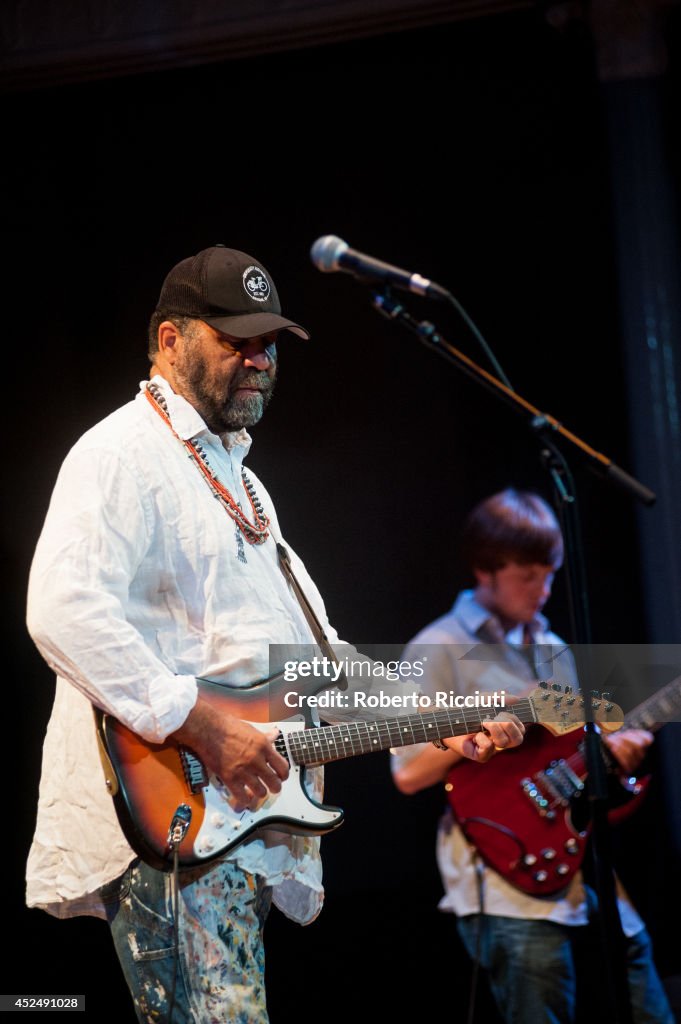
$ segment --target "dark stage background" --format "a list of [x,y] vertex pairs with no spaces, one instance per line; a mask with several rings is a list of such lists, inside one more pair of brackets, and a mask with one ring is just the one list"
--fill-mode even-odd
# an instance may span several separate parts
[[[29,564],[60,461],[84,429],[132,396],[146,372],[145,326],[165,273],[176,261],[218,241],[251,253],[273,273],[286,313],[309,327],[314,340],[281,344],[279,392],[255,434],[250,463],[268,485],[289,543],[304,557],[342,637],[355,643],[402,643],[448,607],[463,579],[456,558],[457,531],[473,502],[508,484],[549,492],[534,440],[516,415],[371,308],[370,292],[346,276],[321,276],[308,259],[309,246],[320,234],[336,233],[360,250],[431,277],[453,292],[486,337],[518,390],[625,468],[631,467],[613,235],[610,176],[601,94],[586,33],[553,31],[538,11],[524,11],[290,53],[3,96],[4,347],[6,500],[2,519],[7,638],[5,728],[11,739],[4,800],[6,992],[85,992],[91,1020],[133,1020],[104,924],[87,920],[59,922],[23,907],[23,868],[33,828],[42,740],[53,693],[52,678],[24,631],[24,601]],[[433,856],[434,829],[443,798],[435,790],[409,799],[393,791],[386,754],[329,767],[327,797],[347,810],[344,828],[324,840],[328,905],[316,923],[302,930],[274,912],[267,933],[272,1020],[408,1020],[417,1012],[462,1021],[470,974],[451,920],[435,911],[440,892]],[[597,642],[646,642],[646,616],[634,504],[577,465],[594,637]],[[650,927],[661,972],[673,986],[681,965],[677,936],[679,863],[664,775],[657,770],[647,803],[615,836],[620,870]],[[433,318],[446,338],[482,363],[482,354],[454,311],[409,298],[414,316]],[[671,165],[678,182],[678,87],[673,60],[665,98]],[[549,610],[555,629],[570,637],[564,581],[559,578]],[[495,1021],[482,990],[479,1020]]]

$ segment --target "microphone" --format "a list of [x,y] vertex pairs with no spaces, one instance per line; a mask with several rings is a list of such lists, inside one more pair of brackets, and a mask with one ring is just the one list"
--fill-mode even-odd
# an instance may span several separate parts
[[450,300],[451,296],[444,288],[417,273],[411,273],[350,248],[346,242],[334,235],[326,235],[316,240],[311,248],[310,255],[313,263],[321,272],[348,272],[361,279],[374,280],[427,297],[439,300]]

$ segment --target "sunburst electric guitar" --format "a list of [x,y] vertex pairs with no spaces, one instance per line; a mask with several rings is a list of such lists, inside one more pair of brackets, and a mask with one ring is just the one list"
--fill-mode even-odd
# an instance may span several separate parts
[[[587,774],[582,738],[575,735],[553,735],[542,729],[529,728],[521,746],[506,752],[486,765],[484,777],[477,774],[472,763],[461,761],[449,773],[445,787],[452,810],[465,835],[484,861],[518,889],[533,896],[550,895],[565,887],[581,866],[590,832],[588,819],[580,805]],[[652,731],[681,711],[681,681],[679,677],[625,715],[624,728],[642,728]],[[636,807],[646,788],[650,776],[641,779],[622,775],[620,779],[621,793],[607,816],[612,825],[623,819]]]
[[[104,749],[107,784],[113,796],[119,820],[131,846],[143,860],[160,869],[171,869],[176,851],[180,866],[197,866],[231,850],[258,830],[268,827],[297,834],[320,835],[339,827],[343,819],[343,810],[311,800],[304,785],[306,768],[366,753],[479,731],[494,713],[478,708],[464,710],[443,708],[374,721],[355,721],[341,725],[312,726],[309,717],[286,718],[285,692],[291,692],[292,685],[279,678],[243,688],[232,688],[207,681],[199,681],[200,694],[217,710],[251,722],[257,728],[270,731],[274,722],[280,731],[275,747],[289,761],[290,773],[279,794],[269,794],[255,810],[235,811],[230,804],[228,792],[218,778],[210,775],[194,752],[170,740],[160,744],[148,743],[112,717],[101,716],[99,734]],[[557,687],[538,688],[510,708],[523,722],[542,725],[557,737],[583,726],[584,706],[580,695],[564,693]],[[596,702],[593,711],[602,728],[613,731],[621,726],[621,710],[615,705]],[[490,767],[475,765],[481,775]]]

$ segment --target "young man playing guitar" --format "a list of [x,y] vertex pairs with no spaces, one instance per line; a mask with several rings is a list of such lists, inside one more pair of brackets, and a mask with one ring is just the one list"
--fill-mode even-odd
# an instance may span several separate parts
[[[459,934],[470,955],[485,969],[501,1018],[509,1024],[575,1024],[576,978],[571,936],[587,923],[594,896],[573,864],[581,842],[571,832],[563,845],[530,852],[522,826],[545,814],[555,793],[555,781],[548,781],[546,791],[532,778],[520,779],[512,762],[533,743],[546,746],[545,765],[552,764],[554,737],[534,725],[521,749],[510,752],[490,779],[482,771],[471,781],[470,814],[462,815],[456,801],[469,779],[457,780],[458,753],[428,747],[402,749],[392,760],[396,786],[407,795],[448,779],[447,788],[454,813],[448,810],[439,824],[436,854],[445,891],[440,908],[456,914]],[[509,489],[485,499],[471,511],[462,535],[462,553],[476,585],[459,594],[450,612],[424,628],[407,647],[404,658],[426,657],[426,675],[421,681],[424,692],[473,692],[475,688],[504,687],[508,693],[523,694],[541,678],[542,663],[550,665],[550,677],[576,687],[573,660],[563,641],[551,631],[541,611],[550,595],[554,575],[563,562],[563,544],[559,526],[551,507],[538,495]],[[634,1024],[673,1024],[674,1018],[653,963],[650,941],[640,917],[618,885],[618,904],[627,946],[629,988]],[[608,750],[618,767],[629,774],[636,769],[653,737],[643,729],[624,729],[603,737]],[[487,786],[498,820],[486,809]],[[566,777],[577,778],[566,763]],[[471,645],[483,645],[477,655]]]

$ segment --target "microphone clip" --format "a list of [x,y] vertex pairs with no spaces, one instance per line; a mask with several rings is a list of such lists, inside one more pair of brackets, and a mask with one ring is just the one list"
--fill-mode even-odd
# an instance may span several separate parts
[[373,304],[375,309],[389,320],[400,320],[423,341],[435,345],[441,343],[442,338],[434,324],[428,320],[418,321],[407,311],[403,304],[393,297],[388,289],[382,292],[375,292],[373,296]]

